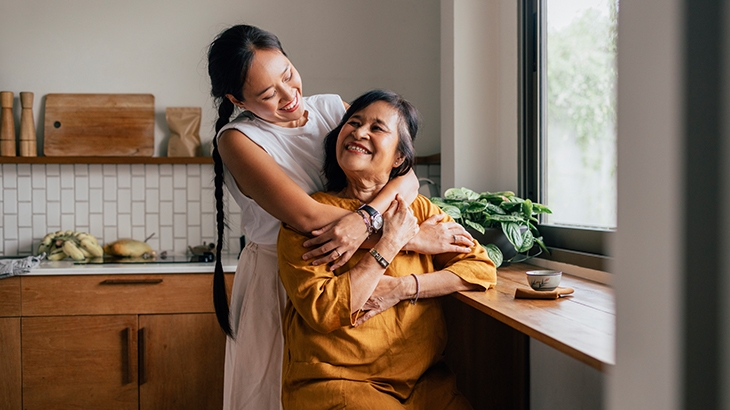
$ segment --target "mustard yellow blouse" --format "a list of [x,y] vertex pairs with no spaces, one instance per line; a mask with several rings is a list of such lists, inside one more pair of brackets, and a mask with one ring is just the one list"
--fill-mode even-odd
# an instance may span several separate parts
[[[389,395],[402,402],[410,399],[419,380],[429,368],[440,361],[447,339],[445,323],[438,298],[421,299],[414,305],[405,300],[356,327],[351,326],[349,270],[363,257],[371,257],[367,250],[359,249],[346,265],[332,272],[324,265],[314,266],[300,257],[308,250],[301,245],[307,238],[284,225],[279,233],[278,246],[280,276],[289,298],[283,322],[285,341],[283,377],[283,401],[286,408],[323,408],[322,397],[329,397],[340,403],[355,403],[364,385],[369,390]],[[433,272],[444,269],[451,271],[467,282],[481,285],[485,291],[496,284],[496,267],[478,243],[468,255],[454,253],[435,255],[399,252],[384,274],[396,277]],[[419,223],[442,211],[420,194],[411,207]],[[325,193],[314,193],[313,198],[320,202],[355,211],[360,204],[358,200],[341,198]],[[448,215],[445,220],[453,221]]]

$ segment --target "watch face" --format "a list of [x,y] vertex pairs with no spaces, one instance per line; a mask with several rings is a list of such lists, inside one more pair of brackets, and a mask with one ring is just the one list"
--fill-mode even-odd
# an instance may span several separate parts
[[383,220],[381,215],[379,214],[374,217],[371,217],[371,223],[373,227],[373,229],[377,231],[381,229],[383,224]]

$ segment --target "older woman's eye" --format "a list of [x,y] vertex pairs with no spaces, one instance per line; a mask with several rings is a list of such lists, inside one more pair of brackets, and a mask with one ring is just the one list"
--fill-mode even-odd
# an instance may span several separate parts
[[356,128],[360,126],[360,124],[359,122],[354,120],[351,120],[347,122],[347,125],[351,126]]

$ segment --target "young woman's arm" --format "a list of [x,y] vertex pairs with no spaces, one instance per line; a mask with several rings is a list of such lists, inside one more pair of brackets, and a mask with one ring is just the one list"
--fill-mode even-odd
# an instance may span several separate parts
[[[286,175],[270,155],[238,130],[228,130],[222,134],[218,142],[222,159],[233,176],[241,192],[251,198],[271,215],[302,233],[308,234],[314,231],[320,234],[317,243],[308,246],[319,245],[315,250],[317,259],[315,263],[335,262],[331,268],[333,270],[345,264],[360,246],[368,238],[367,226],[359,214],[338,207],[322,204],[314,200]],[[376,198],[371,205],[381,212],[385,211],[401,189],[408,192],[405,196],[410,202],[417,196],[418,182],[413,172],[390,182]]]

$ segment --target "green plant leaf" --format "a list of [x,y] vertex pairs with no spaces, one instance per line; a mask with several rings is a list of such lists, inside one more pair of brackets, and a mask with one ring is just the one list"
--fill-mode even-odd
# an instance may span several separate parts
[[547,248],[542,239],[542,237],[535,237],[535,241],[542,250],[549,254],[550,254],[550,252]]
[[485,209],[488,213],[492,214],[505,215],[506,213],[504,210],[497,205],[491,203],[487,203],[485,207]]
[[500,249],[496,245],[492,244],[488,244],[486,245],[482,245],[486,250],[489,257],[494,263],[497,268],[500,267],[503,262],[503,255]]
[[504,211],[509,212],[521,212],[522,207],[522,203],[512,202],[503,202],[500,206]]
[[522,233],[522,244],[518,250],[518,252],[527,252],[533,247],[535,243],[533,233],[528,229]]
[[533,212],[533,203],[530,199],[526,199],[522,204],[521,209],[523,214],[528,221],[531,217]]
[[461,212],[458,207],[452,205],[448,205],[446,204],[440,207],[447,215],[451,216],[454,220],[458,220],[462,218]]
[[547,207],[543,205],[538,203],[534,203],[533,206],[533,212],[537,214],[547,213],[548,214],[552,214],[551,210]]
[[523,236],[520,228],[520,224],[512,222],[502,222],[501,224],[503,232],[507,238],[512,244],[517,251],[522,247],[523,243]]
[[474,222],[470,220],[464,220],[465,224],[470,227],[482,234],[486,233],[485,232],[485,228],[480,224]]
[[488,220],[500,222],[508,222],[519,223],[524,222],[521,216],[517,215],[486,215],[486,219]]
[[488,206],[488,204],[483,202],[469,202],[464,209],[467,213],[480,213],[484,211]]

